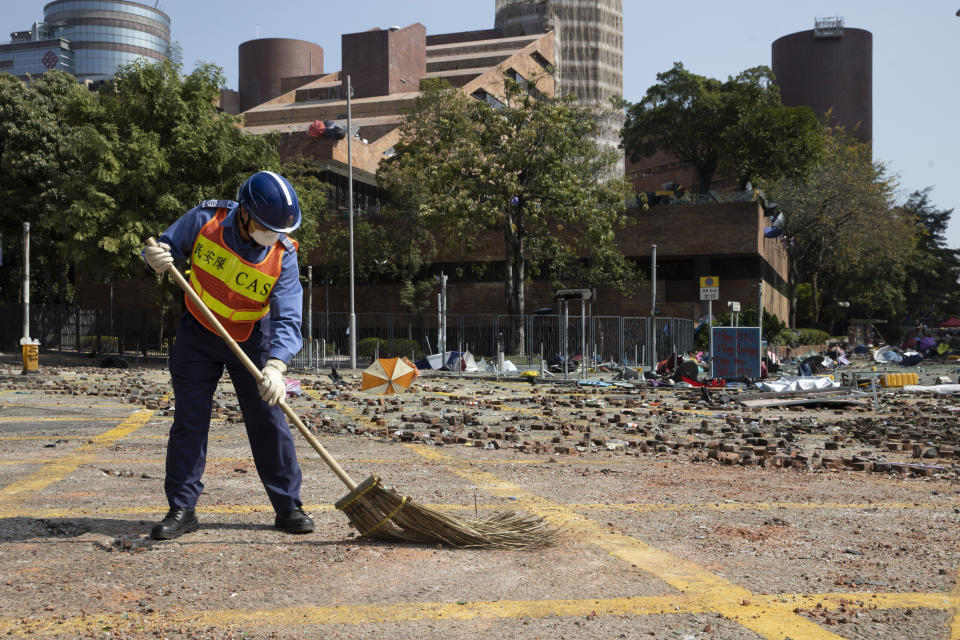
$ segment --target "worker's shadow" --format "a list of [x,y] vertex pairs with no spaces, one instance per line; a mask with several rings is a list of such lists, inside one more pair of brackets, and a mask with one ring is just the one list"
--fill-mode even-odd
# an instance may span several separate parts
[[[70,541],[89,544],[106,549],[110,547],[121,550],[137,546],[148,546],[162,541],[144,540],[157,521],[142,519],[69,518],[34,518],[19,516],[15,517],[0,518],[0,543],[44,539]],[[201,530],[237,530],[254,531],[263,530],[276,531],[271,522],[257,523],[227,523],[208,518],[201,521]],[[300,542],[320,546],[350,543],[352,539],[317,539],[313,536],[293,536],[277,531],[277,535],[283,535],[287,542]],[[177,540],[181,542],[205,542],[189,534]],[[262,540],[248,542],[252,544],[260,544]]]

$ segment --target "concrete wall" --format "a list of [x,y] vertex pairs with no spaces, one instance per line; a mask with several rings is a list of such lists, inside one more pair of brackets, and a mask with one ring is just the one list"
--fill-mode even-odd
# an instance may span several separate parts
[[[727,301],[740,301],[744,308],[758,303],[758,282],[764,273],[764,308],[784,321],[788,319],[788,301],[784,294],[787,262],[786,251],[778,240],[762,238],[763,213],[756,202],[695,206],[668,206],[630,213],[635,223],[618,232],[618,243],[624,253],[635,260],[641,269],[649,272],[651,244],[656,244],[658,261],[657,302],[663,315],[695,319],[706,313],[706,303],[699,302],[699,276],[720,276],[720,299],[713,304],[713,313],[718,316],[725,310]],[[487,314],[505,313],[506,307],[503,282],[499,280],[479,282],[468,272],[460,276],[445,268],[450,276],[448,306],[451,313]],[[434,262],[442,264],[489,263],[502,266],[505,251],[502,233],[488,232],[475,238],[472,249],[458,242],[437,242],[440,250]],[[649,316],[651,291],[649,281],[644,281],[629,298],[609,289],[600,291],[594,313],[613,315]],[[394,283],[362,287],[357,293],[357,308],[367,311],[399,311],[399,286]],[[549,282],[538,281],[527,284],[525,306],[528,313],[543,307],[556,307]],[[332,310],[345,299],[345,292],[331,290]]]

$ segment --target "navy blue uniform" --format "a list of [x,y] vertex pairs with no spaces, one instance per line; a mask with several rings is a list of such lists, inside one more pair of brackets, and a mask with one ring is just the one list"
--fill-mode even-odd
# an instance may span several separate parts
[[[270,407],[260,396],[257,382],[233,353],[222,338],[206,329],[187,311],[180,321],[170,360],[170,368],[176,403],[174,421],[169,434],[164,487],[170,507],[194,508],[203,489],[201,478],[205,467],[212,400],[225,367],[228,371],[238,398],[257,470],[275,511],[282,512],[301,507],[300,493],[302,477],[289,427],[279,406]],[[281,234],[284,251],[281,273],[269,297],[270,313],[255,324],[251,336],[239,345],[258,368],[262,369],[269,357],[288,363],[301,348],[302,288],[299,281],[296,250],[292,242]],[[159,241],[167,243],[175,261],[182,264],[190,254],[200,229],[214,216],[218,207],[231,209],[222,225],[224,242],[244,260],[259,264],[271,249],[241,239],[236,223],[239,205],[232,201],[207,201],[182,216],[160,236]]]

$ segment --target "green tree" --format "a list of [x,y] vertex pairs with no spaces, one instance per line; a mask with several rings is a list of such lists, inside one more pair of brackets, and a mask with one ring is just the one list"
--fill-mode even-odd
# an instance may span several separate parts
[[939,210],[930,199],[931,187],[911,193],[899,209],[913,222],[916,232],[916,246],[907,266],[907,279],[908,285],[906,305],[908,311],[914,319],[932,322],[960,313],[960,250],[949,248],[945,235],[953,209]]
[[791,326],[796,326],[797,289],[801,283],[810,283],[811,323],[821,324],[821,311],[826,309],[836,316],[837,302],[849,301],[852,309],[864,314],[894,314],[903,305],[904,265],[913,245],[913,232],[909,218],[893,207],[892,198],[895,185],[882,162],[873,162],[871,146],[855,139],[839,127],[825,129],[823,155],[806,180],[784,179],[770,186],[769,193],[783,210],[785,218],[783,230],[790,259],[789,280],[791,311]]
[[657,75],[658,83],[650,87],[641,101],[628,107],[623,132],[623,144],[634,161],[660,151],[668,152],[692,166],[696,176],[696,193],[708,193],[714,176],[719,173],[736,177],[742,189],[749,182],[803,176],[819,155],[821,147],[819,128],[814,112],[809,107],[784,107],[770,68],[761,66],[748,69],[724,82],[691,73],[678,61],[671,69]]
[[[0,108],[3,112],[3,123],[0,127],[0,174],[6,205],[0,217],[0,230],[17,238],[23,221],[31,222],[31,268],[41,300],[65,303],[72,293],[69,279],[73,267],[85,262],[82,258],[90,254],[90,244],[95,245],[100,226],[113,208],[112,198],[105,190],[116,180],[118,166],[113,154],[114,135],[109,126],[102,126],[101,112],[94,95],[78,84],[72,75],[53,70],[33,80],[29,86],[8,75],[0,76]],[[18,263],[8,274],[20,278]]]
[[117,211],[111,224],[102,227],[99,248],[101,252],[100,277],[126,277],[140,269],[139,253],[147,236],[157,234],[185,211],[206,199],[232,198],[245,177],[259,169],[281,170],[273,136],[251,136],[243,133],[240,118],[219,111],[215,104],[225,77],[215,65],[202,64],[185,77],[177,61],[168,60],[154,63],[137,61],[120,69],[114,82],[103,87],[99,93],[106,112],[106,122],[116,130],[119,141],[116,152],[121,169],[113,195]]
[[[269,169],[288,173],[303,202],[304,224],[298,235],[302,261],[319,241],[317,218],[326,208],[326,189],[299,165],[280,166],[275,137],[243,134],[241,118],[220,112],[215,105],[224,79],[221,69],[204,63],[185,76],[177,59],[154,63],[134,62],[120,69],[115,79],[95,93],[78,84],[72,75],[56,71],[45,73],[27,85],[7,74],[0,74],[0,187],[6,203],[0,215],[0,229],[6,238],[17,238],[23,221],[31,222],[31,261],[41,302],[69,302],[72,290],[70,280],[77,269],[100,281],[116,281],[143,271],[139,254],[146,237],[157,234],[185,211],[206,199],[232,198],[243,179],[256,170]],[[5,299],[16,299],[19,264],[16,269],[4,269],[0,281]]]
[[626,182],[621,178],[607,179],[616,160],[615,153],[602,152],[590,138],[598,127],[591,111],[568,102],[532,95],[508,80],[502,97],[480,101],[442,83],[428,82],[412,108],[404,116],[395,155],[379,165],[378,181],[390,191],[411,225],[426,226],[470,250],[490,231],[503,233],[506,308],[510,314],[524,314],[524,284],[529,277],[540,274],[568,275],[564,284],[609,285],[623,289],[633,280],[633,268],[614,245],[614,233],[625,221]]
[[320,179],[311,163],[301,158],[283,163],[280,168],[280,173],[289,180],[297,193],[302,213],[301,227],[293,233],[293,237],[299,242],[298,260],[301,268],[310,262],[310,255],[315,249],[327,246],[328,242],[324,230],[324,222],[330,216],[329,185]]

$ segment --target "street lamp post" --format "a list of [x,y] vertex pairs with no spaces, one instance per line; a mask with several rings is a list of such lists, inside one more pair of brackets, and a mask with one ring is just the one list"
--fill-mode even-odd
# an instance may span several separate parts
[[762,346],[763,340],[762,336],[763,326],[764,283],[762,277],[758,285],[758,318],[759,338],[761,347],[761,351],[763,351]]
[[352,147],[352,129],[351,96],[352,92],[350,75],[346,76],[347,91],[347,127],[348,183],[349,223],[349,292],[350,302],[349,325],[350,337],[349,341],[350,353],[350,369],[356,369],[357,363],[356,321],[355,306],[355,289],[354,280],[355,276],[354,263],[354,219],[353,196]]
[[29,340],[30,336],[30,222],[23,222],[23,271],[22,282],[23,292],[22,296],[23,306],[23,338]]
[[307,368],[309,369],[313,363],[313,333],[312,328],[313,306],[313,279],[312,266],[307,265],[308,293],[307,330]]
[[656,302],[656,285],[657,271],[656,250],[657,246],[655,244],[651,246],[651,335],[651,371],[656,375],[657,361],[657,347]]

